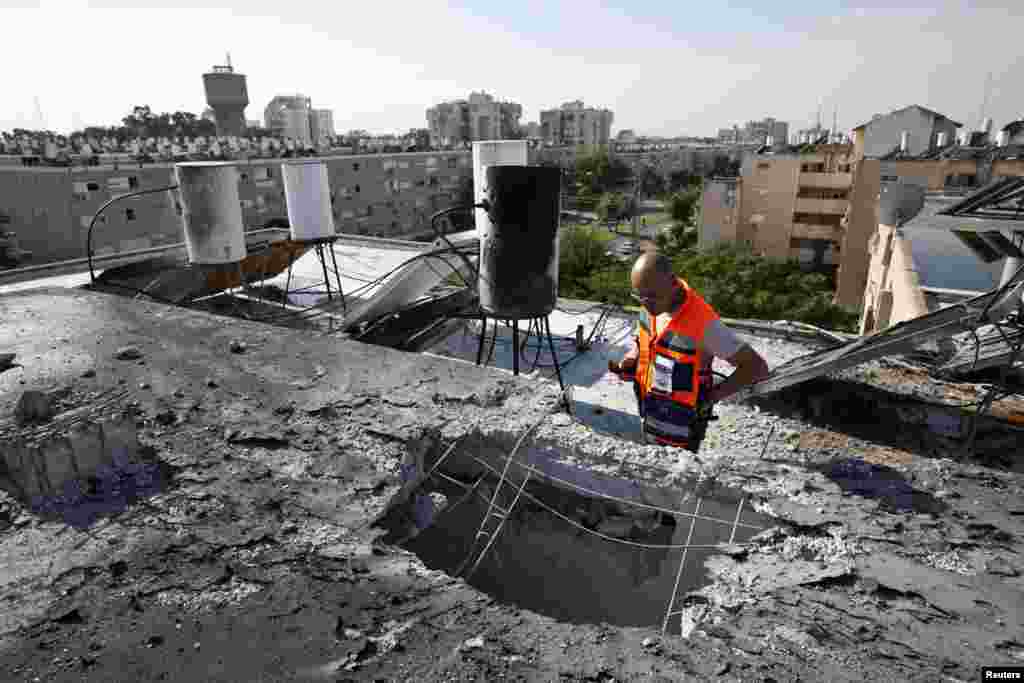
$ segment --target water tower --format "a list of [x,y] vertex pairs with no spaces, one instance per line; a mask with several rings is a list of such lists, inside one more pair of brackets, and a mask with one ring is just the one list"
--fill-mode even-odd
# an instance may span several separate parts
[[230,55],[225,66],[212,66],[212,71],[203,75],[207,104],[214,111],[218,136],[245,136],[247,127],[244,111],[249,102],[245,76],[235,72],[230,63]]

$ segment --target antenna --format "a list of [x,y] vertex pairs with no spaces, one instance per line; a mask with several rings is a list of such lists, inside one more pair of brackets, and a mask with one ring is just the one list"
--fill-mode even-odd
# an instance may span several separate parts
[[978,116],[978,129],[980,130],[984,121],[984,118],[989,101],[992,81],[992,73],[990,70],[987,75],[983,94],[983,98],[980,110]]
[[822,106],[820,98],[817,110],[816,126],[819,134],[821,130],[821,110]]
[[831,133],[834,139],[838,132],[837,121],[837,116],[838,108],[835,104],[834,109],[832,128],[832,132]]
[[38,95],[34,96],[34,105],[35,125],[41,130],[46,130],[46,125]]
[[232,67],[231,63],[230,52],[227,52],[226,57],[226,65],[230,68]]

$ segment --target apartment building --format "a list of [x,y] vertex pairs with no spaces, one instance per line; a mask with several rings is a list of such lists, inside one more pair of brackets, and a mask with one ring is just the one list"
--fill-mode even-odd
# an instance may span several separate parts
[[564,103],[560,108],[542,111],[540,117],[541,137],[546,145],[557,146],[578,144],[587,145],[603,145],[608,143],[611,137],[610,132],[614,114],[608,109],[599,109],[585,106],[581,100]]
[[884,115],[875,115],[871,120],[854,128],[853,145],[857,158],[879,158],[898,150],[911,155],[925,154],[955,141],[958,128],[962,127],[961,123],[954,121],[942,114],[918,105],[912,105]]
[[484,92],[472,92],[467,100],[457,100],[440,104],[426,110],[426,114],[431,146],[437,149],[446,149],[468,145],[471,141],[508,139],[512,136],[519,133],[522,108],[519,103],[498,101],[492,96]]
[[851,145],[818,145],[811,152],[749,153],[744,156],[740,179],[713,178],[707,181],[702,198],[699,244],[703,249],[725,241],[742,244],[765,258],[797,261],[808,268],[834,273],[836,280],[836,303],[852,309],[860,307],[866,279],[868,241],[875,228],[876,201],[879,189],[878,161],[873,160],[855,161]]
[[882,182],[914,184],[924,187],[929,192],[963,193],[985,185],[989,182],[1000,178],[1024,176],[1024,142],[1002,146],[990,145],[971,147],[954,144],[919,155],[914,155],[897,151],[879,158]]
[[269,102],[264,111],[265,127],[277,136],[294,140],[308,148],[312,143],[311,119],[314,111],[311,105],[311,98],[301,94],[284,96],[276,96]]
[[[140,189],[152,189],[174,185],[174,164],[102,164],[98,166],[53,167],[26,167],[13,162],[0,164],[0,211],[12,219],[7,229],[16,231],[21,247],[33,252],[33,264],[85,257],[87,227],[100,206],[116,195]],[[411,237],[427,234],[429,214],[456,202],[465,183],[473,180],[470,152],[424,152],[351,156],[321,156],[327,165],[336,227],[342,233],[388,237]],[[180,209],[174,192],[160,192],[115,204],[103,213],[95,226],[94,243],[97,254],[122,252],[182,241]],[[239,194],[246,226],[255,230],[286,219],[287,214],[280,166],[287,161],[255,158],[236,162],[239,172]]]

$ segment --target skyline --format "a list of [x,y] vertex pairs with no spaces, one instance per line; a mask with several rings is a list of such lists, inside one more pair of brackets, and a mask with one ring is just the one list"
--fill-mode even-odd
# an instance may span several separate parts
[[[137,105],[148,104],[156,111],[186,110],[200,115],[205,107],[201,75],[230,54],[235,70],[246,75],[250,99],[245,118],[262,120],[263,107],[274,95],[300,92],[311,97],[315,107],[333,109],[337,133],[357,128],[380,134],[426,127],[426,108],[479,91],[523,105],[522,123],[539,120],[539,112],[575,100],[614,111],[613,133],[630,128],[640,135],[713,137],[719,128],[769,116],[789,123],[792,132],[813,125],[820,104],[822,123],[830,127],[836,106],[840,130],[847,131],[879,114],[918,103],[973,128],[979,124],[987,74],[993,74],[986,112],[997,128],[1024,115],[1024,101],[1012,77],[1024,61],[1016,46],[1024,21],[1024,6],[944,1],[939,8],[916,0],[894,9],[874,0],[854,9],[839,0],[793,9],[753,3],[703,8],[697,15],[663,1],[628,10],[573,0],[551,7],[533,0],[502,8],[426,1],[408,7],[378,3],[352,10],[296,0],[286,7],[259,0],[231,8],[208,9],[191,0],[169,10],[144,1],[136,3],[65,0],[10,0],[0,14],[10,26],[46,26],[46,45],[64,44],[70,47],[7,74],[0,130],[37,126],[36,97],[48,127],[61,133],[87,125],[115,125]],[[14,31],[7,38],[13,54],[39,55],[38,31]],[[158,36],[173,37],[165,47]]]

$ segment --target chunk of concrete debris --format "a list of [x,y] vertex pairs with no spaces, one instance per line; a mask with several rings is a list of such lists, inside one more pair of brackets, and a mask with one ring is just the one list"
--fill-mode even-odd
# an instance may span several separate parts
[[56,412],[51,395],[35,390],[30,390],[23,393],[18,402],[15,413],[17,421],[21,424],[32,422],[43,422],[51,419]]
[[246,343],[240,340],[231,340],[229,347],[231,352],[237,354],[244,353],[247,349]]
[[479,636],[473,638],[467,639],[463,644],[463,650],[471,650],[483,648],[485,642],[483,637]]
[[125,346],[120,348],[116,351],[115,358],[119,360],[137,360],[142,358],[142,353],[136,346]]
[[7,371],[16,367],[22,367],[21,365],[14,362],[16,354],[12,353],[4,353],[0,355],[0,373]]
[[1019,570],[1008,561],[1000,557],[998,557],[986,562],[985,568],[988,573],[1010,577],[1015,577],[1020,574]]

